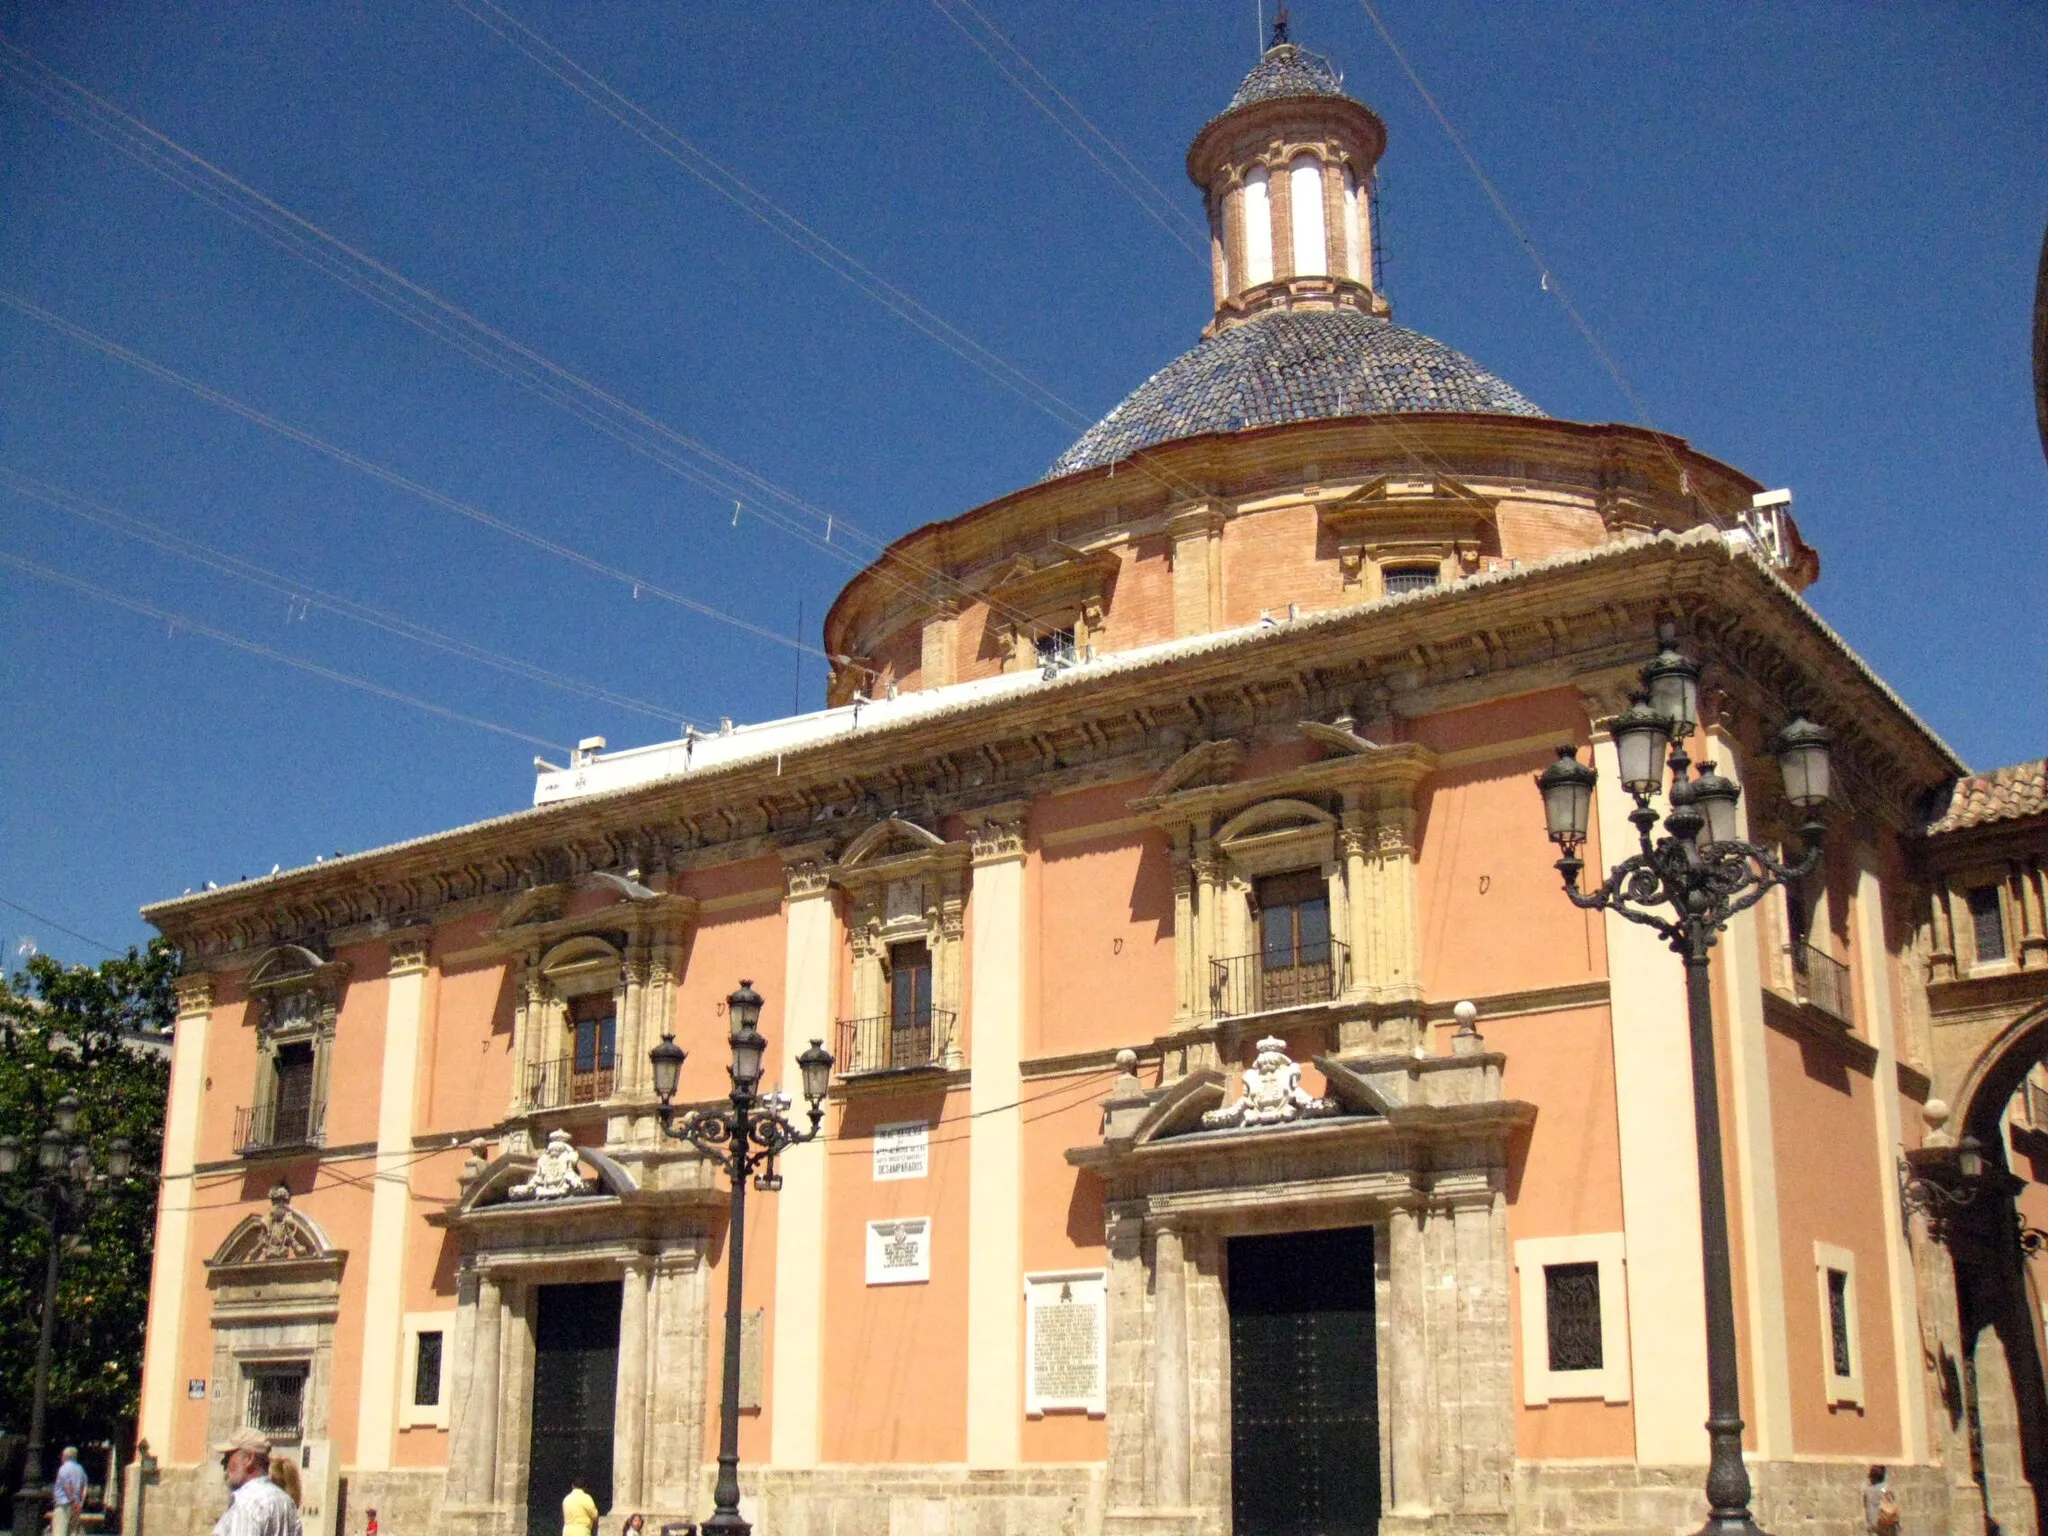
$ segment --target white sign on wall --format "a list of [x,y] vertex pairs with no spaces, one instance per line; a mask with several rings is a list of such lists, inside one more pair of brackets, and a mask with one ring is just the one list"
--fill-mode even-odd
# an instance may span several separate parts
[[873,1177],[876,1182],[927,1177],[929,1169],[929,1124],[923,1121],[881,1123],[875,1127],[873,1141]]
[[867,1228],[866,1279],[869,1286],[927,1282],[930,1277],[930,1220],[925,1216],[868,1222]]
[[1106,1273],[1100,1270],[1027,1275],[1025,1279],[1026,1321],[1026,1414],[1033,1415],[1064,1411],[1106,1413]]

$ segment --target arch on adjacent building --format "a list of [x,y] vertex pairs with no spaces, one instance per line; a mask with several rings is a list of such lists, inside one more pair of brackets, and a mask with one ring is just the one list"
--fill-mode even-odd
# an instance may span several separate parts
[[[1971,1419],[1974,1473],[1995,1518],[2001,1504],[2022,1501],[2027,1496],[2010,1485],[2015,1471],[2030,1485],[2037,1530],[2048,1530],[2048,1360],[2043,1359],[2035,1288],[2029,1285],[2028,1257],[2019,1240],[2022,1218],[2015,1199],[2025,1183],[2010,1172],[2006,1111],[2032,1068],[2048,1058],[2048,1003],[2023,1011],[1981,1047],[1956,1088],[1948,1137],[1974,1136],[1984,1149],[1988,1165],[1971,1203],[1940,1222],[1939,1235],[1953,1268],[1964,1365],[1964,1406]],[[2016,1433],[2016,1447],[2000,1444]]]

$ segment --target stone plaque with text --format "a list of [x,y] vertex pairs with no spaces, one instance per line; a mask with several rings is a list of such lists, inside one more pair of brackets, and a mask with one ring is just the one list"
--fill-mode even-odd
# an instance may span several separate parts
[[1032,1415],[1064,1411],[1100,1414],[1106,1411],[1105,1361],[1106,1353],[1106,1278],[1102,1270],[1026,1275],[1026,1412]]

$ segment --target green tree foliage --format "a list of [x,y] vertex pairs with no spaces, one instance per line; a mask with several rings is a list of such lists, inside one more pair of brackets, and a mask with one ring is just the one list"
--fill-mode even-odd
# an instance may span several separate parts
[[[83,1105],[77,1131],[101,1165],[111,1140],[125,1136],[134,1146],[135,1176],[124,1186],[106,1189],[91,1203],[62,1260],[48,1412],[47,1445],[115,1437],[125,1442],[137,1411],[169,1067],[166,1056],[134,1046],[134,1035],[145,1032],[167,1038],[176,1014],[177,951],[162,939],[95,967],[68,967],[39,955],[0,987],[0,1131],[29,1143],[53,1122],[55,1102],[68,1091]],[[42,1225],[0,1206],[0,1427],[25,1434],[30,1415],[47,1239]],[[15,1194],[29,1186],[33,1149],[25,1145],[25,1168],[7,1183]]]

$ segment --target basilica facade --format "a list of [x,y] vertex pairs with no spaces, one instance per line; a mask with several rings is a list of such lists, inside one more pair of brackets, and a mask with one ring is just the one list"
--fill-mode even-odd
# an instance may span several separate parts
[[1740,785],[1743,836],[1797,846],[1770,740],[1800,713],[1833,731],[1836,794],[1821,868],[1730,922],[1711,973],[1746,1452],[1766,1529],[1860,1532],[1864,1468],[1887,1463],[1913,1532],[2032,1531],[2048,1400],[2026,1231],[2047,987],[2042,875],[2048,820],[2038,765],[1976,779],[1800,597],[1822,569],[1783,496],[1668,434],[1560,420],[1456,350],[1395,324],[1375,278],[1372,187],[1386,132],[1318,57],[1279,40],[1195,140],[1187,164],[1210,218],[1213,312],[1197,346],[1141,386],[1028,488],[903,537],[844,590],[825,622],[837,666],[825,711],[627,751],[590,744],[515,814],[149,908],[185,954],[143,1396],[151,1536],[210,1529],[221,1495],[207,1446],[252,1423],[303,1463],[309,1530],[541,1533],[578,1475],[615,1519],[702,1519],[723,1381],[728,1189],[704,1156],[662,1134],[648,1051],[670,1033],[687,1052],[678,1104],[725,1093],[727,994],[751,981],[781,1084],[814,1039],[836,1056],[824,1128],[748,1206],[739,1360],[743,1509],[771,1536],[1671,1531],[1702,1519],[1708,1380],[1697,1134],[1680,962],[1651,932],[1566,900],[1531,779],[1567,745],[1599,771],[1587,859],[1597,871],[1635,846],[1610,726],[1661,635],[1705,668],[1692,753]]

